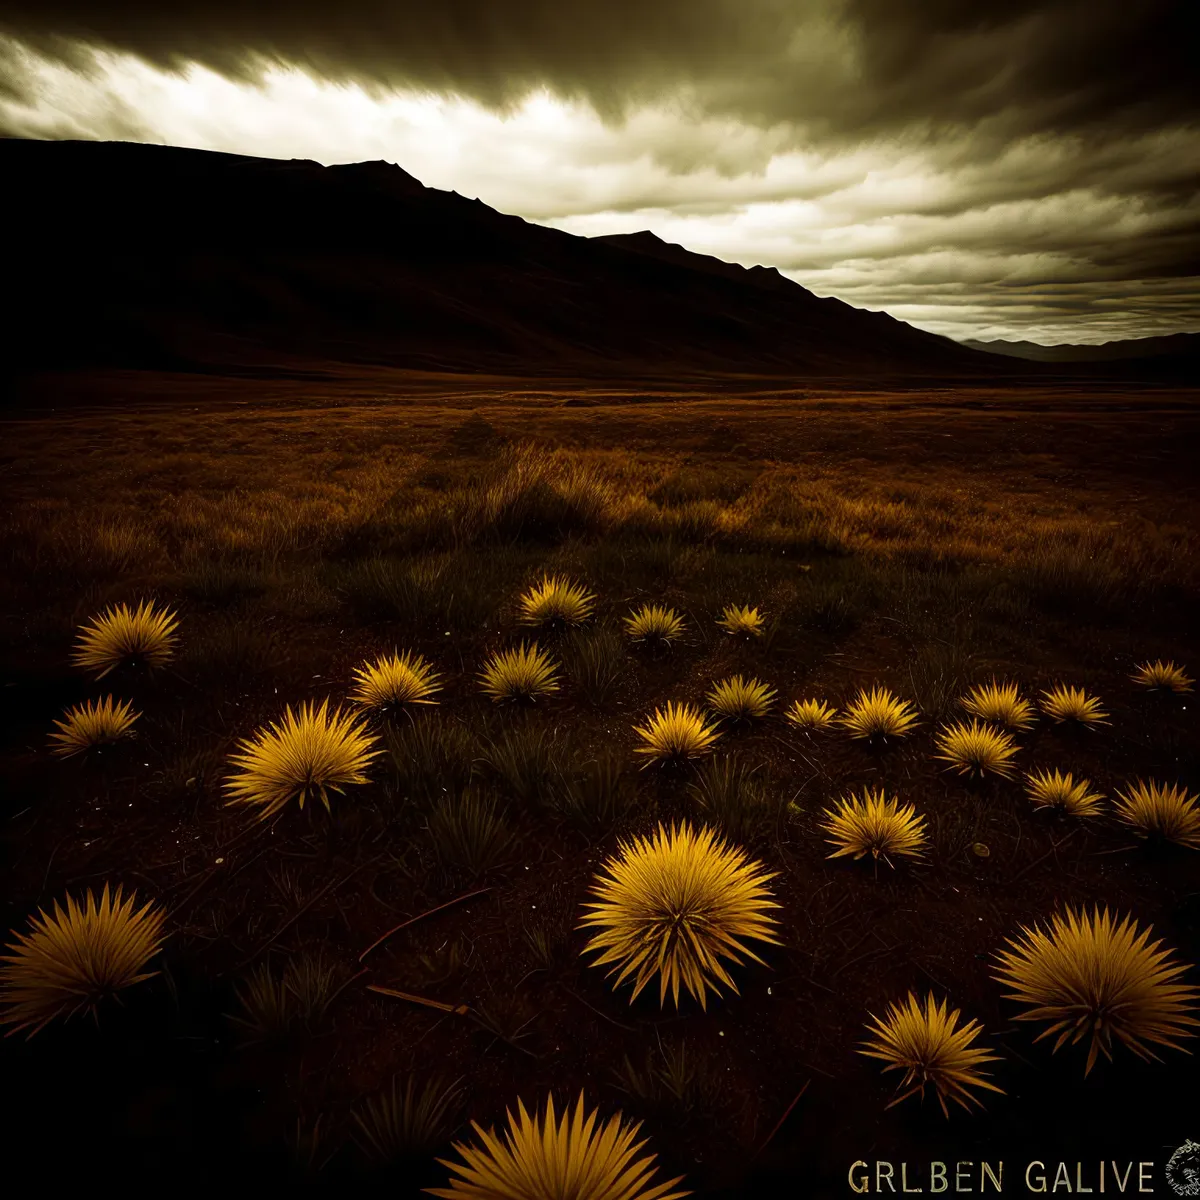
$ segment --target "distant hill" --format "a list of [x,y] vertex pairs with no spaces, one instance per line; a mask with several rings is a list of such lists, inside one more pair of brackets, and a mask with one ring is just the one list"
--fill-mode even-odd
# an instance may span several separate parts
[[1097,362],[1139,358],[1151,358],[1166,355],[1195,355],[1200,352],[1200,333],[1181,333],[1171,335],[1112,341],[1096,344],[1064,344],[1044,345],[1030,341],[962,339],[961,344],[970,348],[993,354],[1039,362]]

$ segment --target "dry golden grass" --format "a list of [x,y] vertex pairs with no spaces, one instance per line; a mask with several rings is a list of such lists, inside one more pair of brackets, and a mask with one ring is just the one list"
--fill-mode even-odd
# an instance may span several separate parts
[[1193,689],[1194,681],[1185,673],[1183,669],[1172,661],[1157,660],[1140,665],[1131,677],[1133,681],[1150,690],[1169,691],[1178,694],[1190,693]]
[[634,641],[658,642],[668,644],[679,639],[682,635],[685,625],[683,617],[669,606],[645,604],[623,620],[627,634]]
[[1052,808],[1078,817],[1099,815],[1103,810],[1103,798],[1101,794],[1091,790],[1092,786],[1087,779],[1075,780],[1071,772],[1063,773],[1056,769],[1052,774],[1046,770],[1026,774],[1026,790],[1031,801],[1037,808]]
[[1041,709],[1057,723],[1071,722],[1087,726],[1107,723],[1108,714],[1102,710],[1099,699],[1087,695],[1084,689],[1061,684],[1042,692]]
[[329,811],[329,790],[343,793],[346,785],[369,783],[366,768],[382,751],[376,747],[378,739],[356,723],[358,716],[336,709],[330,712],[328,699],[317,708],[306,701],[295,714],[289,705],[279,723],[274,722],[239,743],[241,752],[232,756],[231,761],[241,771],[226,781],[227,804],[251,807],[260,821],[268,819],[295,799],[302,810],[310,794],[315,794]]
[[974,686],[960,701],[968,712],[986,721],[994,722],[1012,730],[1027,731],[1033,727],[1035,720],[1034,704],[1020,696],[1017,684],[1009,682],[999,683],[994,679],[987,685]]
[[863,1055],[885,1062],[884,1071],[899,1070],[904,1072],[897,1096],[888,1104],[889,1109],[912,1095],[924,1096],[927,1086],[934,1089],[944,1116],[948,1117],[947,1100],[952,1100],[967,1110],[981,1102],[974,1092],[980,1089],[1002,1094],[1002,1089],[990,1082],[980,1070],[981,1065],[1000,1060],[998,1056],[972,1044],[983,1028],[975,1019],[959,1026],[960,1010],[948,1010],[946,999],[936,1002],[931,992],[923,1005],[911,991],[904,1002],[890,1004],[883,1020],[871,1014],[867,1028],[872,1037],[860,1050]]
[[355,685],[350,698],[364,708],[378,709],[415,704],[430,705],[437,704],[436,693],[441,689],[440,676],[421,655],[406,651],[402,654],[394,651],[391,656],[382,656],[355,669],[354,675]]
[[1018,748],[1008,734],[974,719],[968,727],[965,723],[956,723],[939,731],[935,742],[939,751],[936,757],[948,763],[948,768],[965,775],[978,776],[989,773],[1010,779],[1016,769],[1011,761]]
[[542,626],[552,626],[581,625],[591,616],[596,597],[582,586],[564,577],[547,575],[519,598],[520,619],[523,623]]
[[143,662],[151,668],[160,667],[172,658],[176,639],[174,633],[178,623],[177,615],[168,610],[156,610],[153,601],[142,601],[134,611],[126,604],[113,606],[93,617],[80,629],[72,662],[77,666],[95,673],[94,678],[101,679],[122,664]]
[[863,688],[848,706],[840,721],[853,737],[861,739],[896,737],[907,735],[916,726],[918,714],[911,704],[898,698],[886,688],[875,686],[869,693]]
[[738,990],[723,963],[739,964],[745,959],[763,962],[743,944],[750,938],[780,945],[769,910],[778,908],[765,885],[774,875],[707,827],[696,830],[685,822],[667,829],[660,823],[652,835],[619,843],[616,855],[603,863],[592,891],[597,898],[579,928],[599,928],[582,952],[599,954],[592,966],[612,965],[615,989],[632,977],[634,985],[630,1003],[657,977],[661,1006],[669,992],[677,1008],[681,986],[705,1008],[708,990],[719,996],[719,983]]
[[533,701],[559,690],[558,667],[554,660],[535,643],[529,644],[522,642],[517,648],[493,653],[479,676],[482,689],[496,702],[508,700],[522,700]]
[[635,753],[646,756],[648,765],[654,762],[677,763],[699,757],[710,752],[721,733],[716,727],[709,724],[703,713],[692,705],[668,702],[665,708],[656,710],[644,726],[635,726],[634,732],[642,739],[643,744],[635,747]]
[[135,736],[132,726],[142,714],[132,711],[132,701],[116,703],[110,694],[102,701],[89,701],[67,710],[64,720],[54,722],[59,731],[50,735],[51,740],[58,743],[51,749],[54,754],[65,757],[83,753],[93,748],[113,744],[121,740]]
[[830,706],[823,700],[807,699],[794,701],[784,714],[787,720],[798,728],[808,731],[827,730],[833,728],[838,718],[838,710]]
[[1160,940],[1149,944],[1151,928],[1141,930],[1129,915],[1118,922],[1107,911],[1094,906],[1090,913],[1070,909],[1052,917],[1047,928],[1025,928],[998,954],[1000,969],[995,978],[1011,990],[1006,998],[1026,1006],[1016,1019],[1050,1023],[1037,1040],[1058,1034],[1053,1050],[1089,1039],[1085,1075],[1090,1072],[1099,1053],[1111,1060],[1114,1039],[1144,1059],[1157,1059],[1150,1045],[1187,1050],[1178,1044],[1200,1021],[1192,1013],[1200,989],[1176,982],[1188,967],[1170,962]]
[[455,1175],[447,1188],[427,1188],[428,1194],[447,1200],[678,1200],[692,1193],[675,1188],[682,1176],[655,1185],[656,1157],[643,1151],[647,1141],[636,1141],[641,1123],[627,1122],[619,1112],[602,1123],[596,1110],[587,1111],[582,1091],[573,1112],[564,1109],[561,1119],[556,1115],[552,1096],[547,1099],[545,1111],[531,1116],[519,1100],[517,1113],[508,1112],[508,1127],[502,1137],[472,1121],[478,1144],[456,1143],[454,1149],[462,1161],[437,1160]]
[[1188,796],[1182,786],[1140,780],[1119,792],[1115,807],[1115,815],[1134,830],[1139,837],[1159,839],[1200,850],[1200,809],[1197,795]]
[[766,633],[765,620],[758,607],[731,605],[724,608],[717,624],[731,634],[746,637],[761,637]]
[[709,707],[718,717],[733,722],[747,722],[763,718],[769,713],[776,695],[776,690],[758,679],[748,679],[739,674],[717,682],[706,695]]
[[861,796],[849,796],[840,800],[836,809],[826,810],[827,819],[820,827],[830,835],[827,839],[837,848],[828,858],[848,856],[858,859],[869,854],[875,861],[880,859],[892,866],[891,856],[921,857],[926,847],[925,821],[910,803],[902,806],[897,798],[887,798],[884,792],[866,789]]
[[158,973],[144,969],[162,945],[165,913],[151,901],[135,910],[136,892],[125,896],[119,886],[112,891],[106,882],[99,898],[88,888],[81,903],[68,893],[65,908],[56,901],[52,913],[42,909],[30,922],[32,928],[7,947],[8,953],[0,958],[0,1021],[13,1026],[10,1033],[28,1028],[30,1038],[51,1021],[88,1011],[98,1021],[98,1006],[121,991]]

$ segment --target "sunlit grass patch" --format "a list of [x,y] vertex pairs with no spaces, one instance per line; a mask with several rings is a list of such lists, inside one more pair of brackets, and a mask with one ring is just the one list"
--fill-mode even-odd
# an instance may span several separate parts
[[380,709],[416,704],[430,705],[437,704],[436,693],[441,690],[440,677],[429,662],[420,655],[406,651],[402,654],[394,651],[390,656],[381,656],[356,668],[354,672],[355,685],[350,698],[363,708]]
[[716,623],[727,632],[736,636],[749,637],[763,637],[766,632],[765,619],[757,606],[741,606],[730,604],[723,609],[721,616]]
[[1200,849],[1200,809],[1197,795],[1188,796],[1184,787],[1140,779],[1120,792],[1115,803],[1115,816],[1132,828],[1138,836],[1172,842],[1187,847]]
[[1083,725],[1107,724],[1108,714],[1102,708],[1098,698],[1089,696],[1084,689],[1061,684],[1041,693],[1041,709],[1057,723],[1075,723]]
[[784,714],[786,719],[797,728],[808,731],[828,730],[834,727],[838,718],[838,710],[823,700],[814,699],[794,700]]
[[529,644],[522,642],[517,648],[494,652],[479,675],[482,690],[496,702],[507,700],[536,700],[559,690],[558,666],[548,653],[540,649],[536,643]]
[[657,709],[644,726],[635,726],[635,732],[642,740],[642,745],[635,747],[635,753],[647,756],[647,762],[677,763],[699,757],[711,751],[713,745],[720,735],[719,730],[708,722],[702,712],[692,705],[668,702],[665,708]]
[[94,678],[101,679],[122,664],[143,662],[151,668],[161,667],[173,657],[178,619],[173,611],[156,609],[153,601],[142,601],[134,611],[126,604],[112,606],[92,618],[79,631],[72,663],[95,674]]
[[685,822],[667,829],[660,823],[652,835],[620,843],[616,855],[604,861],[592,890],[597,900],[585,906],[589,910],[579,927],[598,928],[583,952],[600,954],[592,966],[611,965],[615,989],[632,977],[634,985],[631,1002],[657,977],[663,1006],[669,992],[678,1007],[681,986],[705,1007],[708,990],[719,996],[719,983],[737,990],[722,961],[737,965],[745,959],[763,961],[743,944],[748,938],[779,944],[770,910],[778,907],[766,886],[773,874],[708,828],[695,829]]
[[1026,774],[1026,789],[1032,803],[1039,808],[1050,808],[1075,816],[1086,816],[1099,815],[1103,810],[1103,798],[1101,794],[1092,790],[1092,786],[1087,779],[1076,780],[1070,772],[1063,773],[1056,769],[1052,774],[1046,770]]
[[652,643],[669,644],[677,640],[682,636],[685,626],[684,618],[670,606],[645,604],[624,619],[624,626],[629,637],[635,641]]
[[135,909],[136,892],[125,896],[120,885],[112,890],[106,882],[99,898],[88,888],[81,903],[68,893],[65,908],[56,901],[51,912],[44,910],[30,920],[30,930],[18,936],[0,959],[0,1022],[14,1026],[11,1032],[28,1029],[30,1038],[52,1020],[86,1012],[98,1020],[98,1007],[121,991],[158,973],[145,969],[164,941],[165,912],[151,901]]
[[936,743],[939,753],[936,757],[948,763],[948,768],[965,775],[978,776],[989,773],[1007,778],[1013,775],[1015,768],[1011,760],[1019,749],[1007,733],[973,719],[970,726],[960,722],[945,728],[938,733]]
[[356,723],[358,715],[330,709],[328,699],[317,708],[310,702],[303,703],[296,714],[288,705],[281,721],[272,723],[239,743],[240,749],[230,760],[241,771],[226,781],[227,804],[249,806],[260,820],[266,820],[295,799],[302,810],[307,799],[314,793],[329,810],[329,791],[343,792],[346,785],[370,782],[365,769],[383,751],[375,748],[378,739]]
[[852,737],[864,739],[906,736],[917,724],[918,714],[911,704],[897,697],[888,689],[876,686],[869,692],[862,688],[839,720]]
[[998,981],[1011,990],[1006,998],[1026,1006],[1016,1019],[1049,1023],[1036,1040],[1057,1035],[1053,1050],[1088,1039],[1089,1047],[1084,1075],[1090,1072],[1099,1054],[1111,1060],[1114,1040],[1144,1059],[1158,1059],[1151,1045],[1185,1050],[1178,1039],[1194,1036],[1191,1028],[1200,1024],[1194,1012],[1200,989],[1177,982],[1188,966],[1172,963],[1160,940],[1150,944],[1151,927],[1141,930],[1130,915],[1118,922],[1106,908],[1093,907],[1090,913],[1069,909],[1052,917],[1047,927],[1023,927],[999,954]]
[[508,1112],[508,1126],[502,1137],[472,1121],[478,1144],[456,1143],[454,1149],[463,1162],[438,1160],[455,1174],[448,1187],[427,1189],[431,1195],[447,1200],[537,1200],[561,1197],[573,1200],[679,1200],[690,1193],[676,1189],[683,1176],[655,1185],[656,1157],[644,1152],[645,1140],[636,1141],[640,1123],[627,1122],[620,1113],[602,1122],[597,1111],[587,1111],[582,1091],[574,1111],[564,1110],[561,1119],[555,1113],[553,1097],[547,1099],[545,1111],[530,1115],[519,1100],[517,1113]]
[[746,678],[739,674],[717,682],[706,695],[709,707],[716,716],[731,722],[747,722],[763,718],[769,713],[776,695],[776,690],[758,679]]
[[1000,683],[993,679],[990,684],[975,686],[961,700],[962,706],[970,713],[984,720],[1002,725],[1011,730],[1026,731],[1032,728],[1035,722],[1035,711],[1032,703],[1020,696],[1017,684],[1012,682]]
[[522,595],[519,600],[520,620],[526,624],[550,626],[580,625],[591,616],[595,601],[595,595],[582,586],[562,576],[546,576]]
[[102,701],[91,701],[75,706],[66,712],[64,720],[54,722],[59,731],[50,735],[51,740],[59,744],[52,747],[52,753],[65,757],[83,753],[93,748],[109,745],[134,736],[133,724],[142,714],[132,711],[132,701],[116,703],[110,694]]
[[889,1108],[916,1094],[923,1099],[927,1087],[933,1087],[944,1116],[948,1116],[947,1099],[967,1109],[981,1103],[975,1091],[981,1089],[1002,1094],[1002,1089],[990,1082],[980,1070],[981,1065],[1000,1060],[998,1056],[972,1044],[982,1031],[980,1023],[974,1020],[959,1025],[959,1009],[949,1010],[946,1000],[936,1002],[931,992],[923,1005],[911,991],[903,1003],[890,1003],[883,1020],[871,1014],[867,1029],[873,1038],[860,1048],[860,1053],[885,1063],[884,1071],[899,1070],[904,1072],[897,1096],[888,1104]]
[[921,857],[925,852],[927,842],[924,817],[918,815],[912,804],[901,805],[898,798],[887,798],[884,792],[867,789],[859,796],[849,796],[842,799],[836,808],[825,812],[826,819],[821,826],[829,835],[827,840],[837,848],[828,858],[847,856],[858,859],[867,855],[892,865],[891,856]]
[[1183,669],[1172,661],[1157,660],[1140,665],[1131,677],[1134,682],[1150,690],[1168,691],[1179,694],[1187,693],[1193,690],[1194,681],[1185,673]]

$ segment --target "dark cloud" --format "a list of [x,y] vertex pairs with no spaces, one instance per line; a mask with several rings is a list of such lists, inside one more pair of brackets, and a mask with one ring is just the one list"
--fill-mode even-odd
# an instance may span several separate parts
[[933,137],[951,125],[981,126],[999,140],[1041,131],[1108,139],[1121,132],[1198,123],[1200,95],[1186,0],[435,0],[172,0],[2,0],[0,30],[44,52],[70,57],[78,43],[132,51],[161,66],[195,61],[244,79],[257,73],[256,56],[305,66],[323,77],[460,93],[496,107],[514,103],[531,87],[546,86],[563,97],[588,100],[610,117],[669,93],[685,94],[697,108],[765,125],[788,121],[817,135],[855,137],[896,133]]

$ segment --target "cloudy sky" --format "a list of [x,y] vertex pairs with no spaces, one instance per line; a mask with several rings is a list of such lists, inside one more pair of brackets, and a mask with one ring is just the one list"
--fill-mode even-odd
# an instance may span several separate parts
[[137,140],[332,163],[383,158],[431,185],[481,199],[495,208],[582,235],[651,229],[667,240],[746,265],[770,264],[809,288],[949,336],[1085,342],[1200,329],[1200,78],[1184,0],[287,0],[0,0],[0,133],[14,136]]

